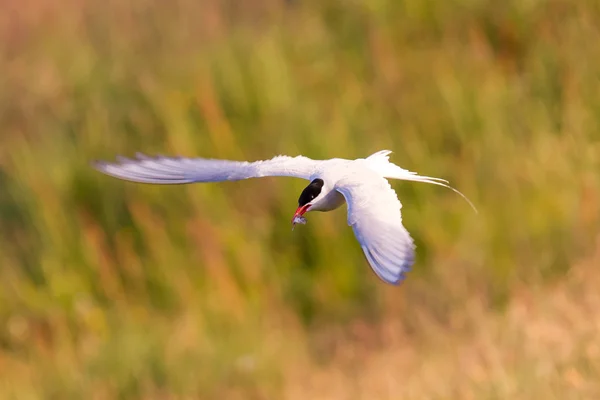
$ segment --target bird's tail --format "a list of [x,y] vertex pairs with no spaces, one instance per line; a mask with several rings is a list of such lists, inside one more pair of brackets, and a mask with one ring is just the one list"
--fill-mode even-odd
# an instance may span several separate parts
[[383,150],[378,152],[377,152],[366,158],[368,165],[384,177],[390,179],[395,179],[433,184],[447,188],[460,195],[471,207],[476,213],[478,213],[477,209],[469,199],[462,193],[456,189],[450,186],[448,181],[440,178],[425,176],[421,176],[414,172],[409,171],[394,164],[389,161],[389,154],[393,152],[387,150]]

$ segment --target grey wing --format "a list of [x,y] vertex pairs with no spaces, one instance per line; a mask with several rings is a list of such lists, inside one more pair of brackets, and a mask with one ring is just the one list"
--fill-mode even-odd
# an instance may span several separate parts
[[121,179],[140,183],[159,184],[183,184],[201,182],[235,181],[244,179],[271,176],[286,176],[309,179],[319,162],[303,156],[292,157],[286,156],[277,156],[269,160],[251,162],[201,158],[171,157],[162,156],[150,157],[138,153],[135,159],[118,157],[116,162],[97,161],[92,164],[96,169],[105,174]]
[[401,210],[402,206],[395,192],[384,178],[368,173],[355,175],[349,180],[340,181],[336,188],[345,198],[348,205],[348,223],[353,229],[355,236],[361,247],[370,265],[379,278],[388,283],[398,285],[405,277],[406,272],[410,271],[415,259],[415,247],[412,239],[402,223]]

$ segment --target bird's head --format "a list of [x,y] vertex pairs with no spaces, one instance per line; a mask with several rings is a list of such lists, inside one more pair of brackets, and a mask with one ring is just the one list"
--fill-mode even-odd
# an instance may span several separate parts
[[324,182],[322,179],[317,178],[312,181],[302,192],[299,197],[298,202],[298,208],[297,208],[292,221],[294,222],[298,218],[303,216],[304,214],[312,209],[314,210],[318,210],[319,201],[325,197]]

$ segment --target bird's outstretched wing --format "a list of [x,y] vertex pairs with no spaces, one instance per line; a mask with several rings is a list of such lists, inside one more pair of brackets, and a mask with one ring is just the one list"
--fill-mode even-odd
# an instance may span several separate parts
[[172,157],[161,156],[151,157],[137,153],[135,160],[119,156],[115,162],[98,161],[91,163],[96,169],[108,175],[121,179],[140,183],[159,184],[183,184],[201,182],[235,181],[245,179],[272,176],[286,176],[309,179],[320,162],[303,156],[292,157],[279,155],[269,160],[250,162],[200,158]]
[[384,178],[372,171],[364,171],[350,176],[339,181],[335,188],[345,197],[348,207],[348,223],[353,229],[355,235],[369,263],[376,274],[385,282],[396,285],[402,281],[414,262],[414,243],[408,232],[402,224],[401,211],[402,206],[395,192]]

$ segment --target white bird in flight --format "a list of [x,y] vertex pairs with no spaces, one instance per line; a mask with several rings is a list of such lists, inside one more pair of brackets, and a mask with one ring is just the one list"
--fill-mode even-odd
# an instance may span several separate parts
[[477,211],[473,205],[462,193],[448,185],[448,181],[438,178],[422,176],[399,167],[389,161],[390,150],[382,150],[367,157],[353,160],[337,158],[326,160],[315,160],[302,156],[293,157],[280,155],[268,160],[251,162],[214,159],[157,156],[151,157],[138,153],[135,160],[118,156],[116,163],[99,161],[92,163],[96,169],[110,176],[133,182],[153,184],[184,184],[204,182],[236,181],[251,178],[274,176],[287,176],[305,179],[311,182],[300,194],[292,224],[307,222],[302,215],[310,211],[332,211],[347,202],[347,223],[351,226],[369,264],[380,279],[390,284],[399,285],[415,261],[415,246],[410,235],[402,223],[401,204],[387,179],[396,179],[428,183],[446,187],[459,194]]

